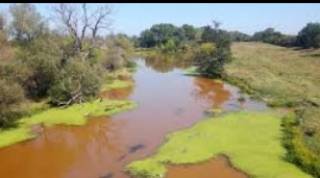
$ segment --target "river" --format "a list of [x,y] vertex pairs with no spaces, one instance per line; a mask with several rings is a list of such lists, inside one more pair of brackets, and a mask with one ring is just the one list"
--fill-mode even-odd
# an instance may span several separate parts
[[[101,94],[105,97],[116,99],[129,99],[134,101],[139,105],[135,109],[115,115],[111,117],[89,118],[89,122],[83,126],[56,126],[44,128],[41,135],[35,139],[0,149],[0,178],[7,178],[129,178],[123,170],[124,166],[134,160],[140,159],[152,154],[165,140],[165,135],[171,132],[191,126],[209,115],[205,111],[211,108],[220,108],[224,111],[243,109],[251,109],[258,110],[267,107],[262,103],[247,98],[245,101],[239,102],[240,93],[236,87],[209,79],[200,77],[185,76],[182,69],[166,65],[159,61],[147,61],[137,58],[138,68],[133,77],[135,85],[129,88],[119,89]],[[211,171],[210,174],[223,175],[219,178],[244,177],[241,173],[230,166],[224,158],[207,162],[204,167],[188,169],[201,172]],[[182,173],[179,177],[182,168],[170,168],[168,177],[184,178]]]

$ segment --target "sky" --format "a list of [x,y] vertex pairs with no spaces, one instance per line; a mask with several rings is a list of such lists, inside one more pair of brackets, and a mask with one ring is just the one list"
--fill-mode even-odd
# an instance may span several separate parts
[[[113,19],[112,32],[117,33],[125,33],[129,35],[139,35],[141,31],[151,27],[153,24],[160,23],[171,23],[178,26],[185,24],[191,24],[198,27],[211,24],[211,21],[214,19],[222,23],[221,28],[228,30],[237,30],[249,34],[271,27],[286,34],[296,34],[309,22],[320,22],[320,4],[313,3],[301,4],[287,4],[273,3],[275,4],[249,3],[244,4],[228,3],[211,4],[203,3],[185,3],[181,4],[177,3],[143,3],[139,4],[129,3],[112,3],[113,13],[111,17]],[[35,4],[39,12],[44,16],[48,17],[51,15],[50,10],[52,4]],[[10,4],[0,4],[0,10],[6,14],[7,14]]]

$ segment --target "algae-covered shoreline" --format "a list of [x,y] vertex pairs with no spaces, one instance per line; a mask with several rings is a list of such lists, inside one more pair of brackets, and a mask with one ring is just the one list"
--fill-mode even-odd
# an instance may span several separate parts
[[230,113],[216,117],[210,118],[200,122],[188,129],[176,132],[169,135],[166,142],[162,145],[154,155],[143,160],[133,162],[127,166],[127,171],[132,175],[136,177],[143,177],[158,178],[166,176],[166,167],[167,163],[174,164],[196,163],[208,160],[220,154],[224,154],[228,156],[235,167],[245,172],[253,177],[276,177],[280,178],[295,177],[310,177],[294,165],[284,160],[285,150],[282,146],[281,141],[281,114],[270,111],[264,112],[238,112]]
[[[15,127],[2,130],[0,128],[0,148],[12,145],[20,142],[29,140],[30,139],[37,138],[38,134],[32,131],[32,126],[40,124],[48,127],[54,125],[61,125],[80,126],[86,124],[89,117],[98,116],[109,116],[121,112],[132,109],[136,107],[136,103],[132,101],[126,100],[114,100],[103,98],[99,98],[101,99],[97,99],[79,104],[75,104],[64,108],[54,107],[49,107],[45,104],[42,103],[43,109],[36,103],[31,103],[36,106],[39,111],[35,112],[31,112],[31,114],[20,118]],[[127,79],[131,77],[132,73],[124,69],[109,74],[107,82],[101,87],[101,92],[124,88],[134,85],[132,81]],[[124,79],[120,78],[123,77]]]
[[[310,60],[306,62],[302,60],[306,56],[301,56],[299,52],[295,52],[289,49],[258,43],[240,43],[233,46],[234,55],[235,59],[230,63],[226,65],[226,72],[222,77],[227,82],[237,86],[244,92],[248,93],[253,97],[264,101],[270,106],[275,107],[268,113],[274,113],[269,116],[264,113],[256,113],[246,112],[249,118],[252,114],[258,118],[265,119],[274,122],[269,117],[277,120],[277,124],[270,128],[262,132],[271,123],[249,127],[238,133],[236,137],[242,134],[247,135],[247,139],[258,138],[247,147],[236,142],[228,144],[241,148],[232,152],[225,151],[229,148],[221,148],[219,153],[227,155],[235,167],[242,170],[247,173],[252,177],[311,177],[302,171],[314,174],[317,174],[309,170],[314,168],[317,162],[317,158],[312,151],[308,150],[302,142],[304,136],[297,123],[296,119],[303,118],[307,121],[318,115],[317,112],[311,112],[318,104],[318,96],[315,83],[317,74],[312,71],[308,71],[308,79],[302,75],[297,76],[302,83],[295,85],[297,81],[288,75],[296,75],[296,68],[300,66],[302,70],[297,73],[301,73],[307,72],[308,64],[315,64],[312,69],[316,69],[317,65],[316,61],[309,56]],[[160,147],[157,153],[143,160],[135,161],[127,166],[126,169],[130,174],[136,177],[164,177],[166,174],[166,165],[195,164],[209,159],[217,155],[216,149],[219,149],[214,140],[201,143],[201,134],[206,134],[212,132],[218,132],[228,127],[220,122],[220,128],[212,125],[203,130],[198,129],[202,122],[189,129],[183,130],[169,135],[166,142]],[[246,117],[243,116],[243,112],[239,112],[211,118],[207,120],[226,120],[233,121],[232,116],[236,119],[242,118],[241,124],[251,124]],[[230,129],[230,132],[223,132],[220,136],[226,140],[233,140],[227,137],[233,134],[235,130],[239,129],[240,124]],[[196,67],[191,67],[185,70],[183,74],[192,76],[199,75],[196,71]],[[290,112],[285,115],[273,115],[278,112],[276,108],[289,108]],[[276,64],[286,65],[290,57],[292,58],[290,63],[293,67],[289,70],[285,71]],[[254,60],[260,56],[255,56],[261,49],[268,50],[271,52],[261,56],[261,61]],[[193,138],[188,139],[182,136],[182,133],[191,134],[196,129],[200,135],[193,134]],[[244,150],[249,150],[253,153],[239,159],[239,155],[243,154]],[[268,153],[271,155],[265,160],[258,160],[259,156]],[[306,111],[298,115],[290,111],[295,110]],[[270,141],[276,148],[277,152],[267,144]],[[317,138],[317,131],[315,137],[310,139],[309,144]],[[302,165],[302,170],[292,163]],[[271,137],[268,132],[275,132],[276,134]],[[282,59],[278,59],[284,54],[288,55]],[[187,146],[193,152],[184,150]],[[202,156],[203,152],[207,152],[207,156]],[[183,140],[178,144],[173,142]],[[251,165],[245,163],[246,161],[251,162]],[[262,165],[266,162],[271,165]],[[207,147],[211,144],[216,146],[209,147]],[[255,150],[250,148],[260,147]],[[263,65],[263,68],[256,67]],[[304,93],[309,90],[308,94]],[[191,159],[190,155],[194,155]],[[306,163],[310,163],[307,167]],[[307,123],[304,124],[308,127]]]

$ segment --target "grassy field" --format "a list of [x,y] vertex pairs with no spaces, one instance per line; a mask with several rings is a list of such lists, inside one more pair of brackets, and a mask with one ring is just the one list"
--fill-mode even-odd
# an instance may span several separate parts
[[239,112],[231,113],[202,121],[191,128],[173,133],[167,137],[167,142],[159,148],[156,154],[144,160],[136,161],[127,166],[127,170],[136,177],[158,178],[166,176],[166,164],[176,164],[195,163],[207,160],[220,154],[224,154],[228,156],[234,166],[244,171],[253,177],[264,178],[305,178],[310,177],[294,165],[284,160],[285,150],[281,143],[281,121],[279,113],[271,112]]
[[232,47],[232,52],[235,60],[226,66],[226,72],[229,77],[237,82],[246,84],[249,91],[253,92],[256,91],[256,94],[263,97],[266,101],[272,105],[279,106],[288,106],[299,105],[302,103],[308,103],[316,105],[320,105],[320,57],[314,57],[315,51],[307,51],[290,49],[262,43],[235,43]]
[[251,42],[249,43],[233,43],[232,50],[234,60],[226,66],[226,80],[238,86],[255,97],[262,99],[272,106],[293,108],[296,112],[295,120],[288,122],[284,122],[285,126],[285,132],[287,136],[284,141],[288,150],[288,159],[301,166],[302,168],[316,176],[320,176],[320,91],[320,50],[302,50],[280,47],[268,44]]

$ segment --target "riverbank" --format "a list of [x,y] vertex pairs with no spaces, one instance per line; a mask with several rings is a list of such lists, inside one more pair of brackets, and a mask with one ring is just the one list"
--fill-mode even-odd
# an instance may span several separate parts
[[282,159],[285,154],[285,150],[281,143],[281,139],[282,133],[280,124],[282,115],[277,112],[268,111],[264,112],[235,112],[210,118],[200,122],[191,128],[173,133],[168,136],[166,141],[153,156],[140,161],[136,161],[128,165],[127,169],[130,174],[136,177],[160,178],[165,177],[167,170],[167,164],[192,164],[202,162],[223,154],[229,157],[231,162],[236,168],[241,170],[253,177],[266,178],[274,177],[281,178],[299,178],[310,177],[295,166]]
[[[61,125],[66,125],[77,126],[86,124],[88,118],[92,116],[107,116],[111,115],[134,108],[136,105],[133,101],[123,100],[113,100],[105,98],[101,98],[94,100],[79,104],[75,104],[71,106],[64,108],[51,107],[43,101],[36,103],[29,103],[28,108],[31,110],[28,115],[23,117],[18,121],[14,127],[2,130],[0,128],[0,148],[31,139],[33,139],[39,135],[34,131],[33,127],[37,125],[44,126]],[[122,69],[110,73],[106,76],[106,80],[105,84],[101,88],[101,92],[104,92],[112,90],[121,88],[125,88],[133,85],[133,81],[130,79],[132,75],[133,69]]]
[[[227,151],[234,166],[254,177],[311,177],[289,162],[294,163],[307,172],[318,177],[319,173],[319,159],[319,133],[316,131],[320,129],[319,118],[320,95],[318,91],[320,90],[319,79],[320,62],[316,55],[320,51],[312,50],[307,50],[289,49],[268,44],[252,43],[235,43],[232,47],[233,57],[233,61],[225,66],[226,71],[223,79],[241,88],[243,92],[249,93],[251,97],[264,101],[270,106],[282,109],[289,111],[288,115],[277,116],[276,131],[271,128],[267,131],[258,133],[252,133],[254,129],[263,130],[269,123],[264,124],[241,130],[236,137],[243,135],[241,134],[252,136],[261,135],[254,142],[245,145],[251,148],[244,148],[240,146],[242,151],[238,150],[231,153]],[[222,138],[227,137],[234,134],[233,130],[237,128],[239,124],[234,128],[229,128],[222,124],[217,129],[214,124],[205,128],[199,129],[198,125],[186,130],[175,133],[168,136],[168,140],[159,150],[156,154],[144,160],[134,162],[128,165],[127,170],[133,175],[137,177],[164,177],[166,174],[166,168],[168,164],[181,164],[198,163],[205,160],[208,160],[218,154],[225,154],[227,147],[221,148],[221,150],[216,152],[220,147],[216,140],[211,142],[205,141],[201,147],[201,133],[206,134],[209,132],[218,132],[222,129],[228,129],[228,133],[224,132],[227,136],[221,135]],[[276,154],[272,152],[266,160],[258,160],[254,153],[261,155],[266,153],[273,149],[266,146],[266,141],[274,140],[273,146],[276,145],[282,150]],[[243,150],[249,150],[258,146],[265,146],[252,151],[253,155],[246,155],[246,159],[240,160],[233,155],[243,154]],[[185,75],[199,75],[196,71],[194,66],[185,70]],[[186,138],[176,135],[191,134],[197,131],[197,136],[190,138]],[[277,132],[273,137],[263,136],[260,133]],[[237,118],[242,118],[241,113],[236,113],[231,116]],[[248,167],[244,162],[255,159],[255,163],[251,162]],[[237,148],[237,139],[231,144],[233,148]],[[273,163],[269,165],[259,165],[260,162],[269,162]],[[210,120],[220,120],[220,117],[215,117]],[[285,172],[296,172],[291,175],[285,174]],[[258,152],[267,148],[263,154]],[[212,150],[207,147],[212,144]],[[194,151],[185,153],[189,149]],[[245,122],[245,118],[239,122]],[[226,138],[223,140],[230,140],[230,138]],[[261,116],[257,115],[255,117],[259,118]],[[179,158],[179,154],[184,155]],[[274,163],[275,159],[279,163]],[[249,115],[253,113],[246,113]],[[279,167],[275,165],[282,165]]]
[[320,176],[320,159],[319,155],[320,151],[320,92],[320,72],[319,50],[300,50],[291,48],[287,48],[261,43],[243,43],[234,43],[232,49],[234,60],[225,66],[226,73],[225,80],[239,87],[245,92],[256,98],[263,100],[269,105],[274,107],[287,108],[294,111],[295,115],[283,120],[284,132],[283,143],[287,149],[286,159],[298,165],[306,171],[316,176]]

